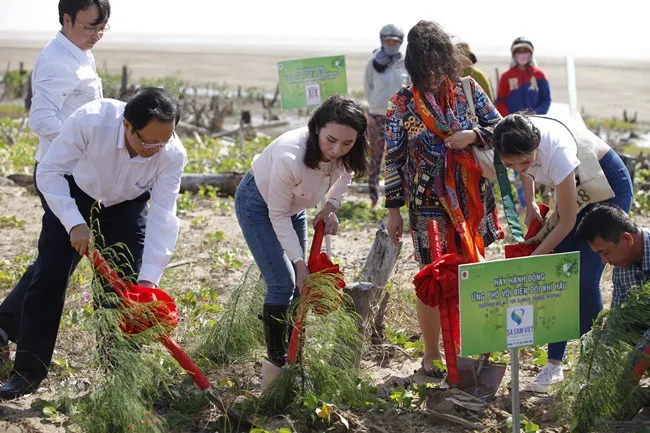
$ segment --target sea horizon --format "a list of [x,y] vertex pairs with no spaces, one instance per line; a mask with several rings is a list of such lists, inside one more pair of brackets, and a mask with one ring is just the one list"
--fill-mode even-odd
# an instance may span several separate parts
[[[157,51],[186,51],[193,52],[230,51],[235,49],[244,52],[268,52],[271,46],[276,53],[303,51],[331,53],[335,51],[353,54],[369,54],[380,45],[367,39],[302,37],[297,44],[294,37],[259,35],[176,34],[120,33],[111,31],[105,35],[97,49],[102,50]],[[538,48],[536,56],[540,58],[564,61],[567,56],[571,56],[578,62],[590,62],[611,64],[619,61],[650,64],[650,58],[642,55],[637,56],[619,55],[608,53],[581,55]],[[0,47],[9,48],[34,48],[41,47],[54,36],[55,32],[34,32],[0,31]],[[474,43],[471,48],[477,56],[495,59],[508,58],[509,46],[482,45]]]

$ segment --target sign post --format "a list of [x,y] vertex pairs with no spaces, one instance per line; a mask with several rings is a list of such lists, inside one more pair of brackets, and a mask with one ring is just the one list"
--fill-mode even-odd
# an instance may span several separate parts
[[330,96],[336,94],[347,94],[347,83],[345,55],[282,61],[277,63],[279,78],[282,109],[309,107],[318,105]]
[[[347,94],[347,83],[345,55],[326,57],[312,58],[283,61],[277,63],[281,101],[281,109],[312,107],[318,105],[330,96],[337,94]],[[331,256],[331,244],[330,235],[325,235],[326,252]],[[325,204],[324,198],[321,205]]]
[[461,348],[461,356],[481,354],[509,349],[511,354],[512,400],[513,432],[520,432],[520,420],[518,366],[518,349],[522,347],[570,340],[579,338],[579,291],[580,257],[578,252],[573,252],[459,265],[459,301]]

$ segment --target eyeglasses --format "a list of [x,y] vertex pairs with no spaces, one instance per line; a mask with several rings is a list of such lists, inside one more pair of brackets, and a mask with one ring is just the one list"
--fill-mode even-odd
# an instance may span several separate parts
[[142,146],[146,149],[150,149],[158,147],[162,148],[162,147],[166,146],[166,144],[173,140],[175,136],[175,132],[174,132],[169,140],[165,142],[154,143],[150,144],[151,143],[145,143],[142,137],[136,129],[134,127],[134,132],[141,142]]
[[100,28],[93,28],[87,27],[80,22],[78,20],[77,22],[81,28],[82,27],[85,31],[87,33],[90,35],[95,35],[93,34],[99,35],[103,35],[106,31],[110,30],[110,27],[107,23],[104,27]]

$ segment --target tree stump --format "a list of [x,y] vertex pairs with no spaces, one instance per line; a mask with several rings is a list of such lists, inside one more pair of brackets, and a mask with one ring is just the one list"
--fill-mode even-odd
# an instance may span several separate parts
[[[392,275],[402,246],[401,240],[396,246],[392,241],[385,229],[385,224],[381,223],[370,251],[365,265],[361,273],[361,282],[349,283],[343,291],[353,299],[355,310],[360,317],[359,329],[367,338],[369,334],[372,344],[380,344],[384,339],[384,317],[389,298],[389,294],[384,288]],[[359,367],[362,353],[358,353],[356,360],[356,367]]]

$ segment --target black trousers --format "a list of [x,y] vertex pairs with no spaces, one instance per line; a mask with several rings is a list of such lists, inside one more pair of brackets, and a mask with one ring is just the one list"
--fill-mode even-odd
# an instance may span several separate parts
[[[66,290],[69,278],[74,271],[81,257],[71,246],[69,235],[59,220],[44,202],[44,213],[38,245],[39,254],[34,266],[32,279],[26,287],[19,283],[0,306],[0,311],[9,313],[0,317],[0,326],[9,334],[5,326],[11,327],[11,323],[5,323],[1,320],[6,317],[19,318],[16,359],[14,365],[15,372],[31,381],[41,381],[47,374],[52,357],[64,304]],[[83,192],[69,175],[68,180],[71,195],[83,217],[90,226],[97,227],[101,235],[95,239],[96,248],[101,248],[119,243],[124,243],[131,253],[118,255],[116,266],[121,267],[128,264],[137,276],[140,269],[144,244],[147,210],[146,204],[149,198],[148,192],[135,199],[107,207],[100,206],[97,210],[94,199]],[[91,210],[95,204],[95,209],[92,213],[93,223],[90,222]]]

